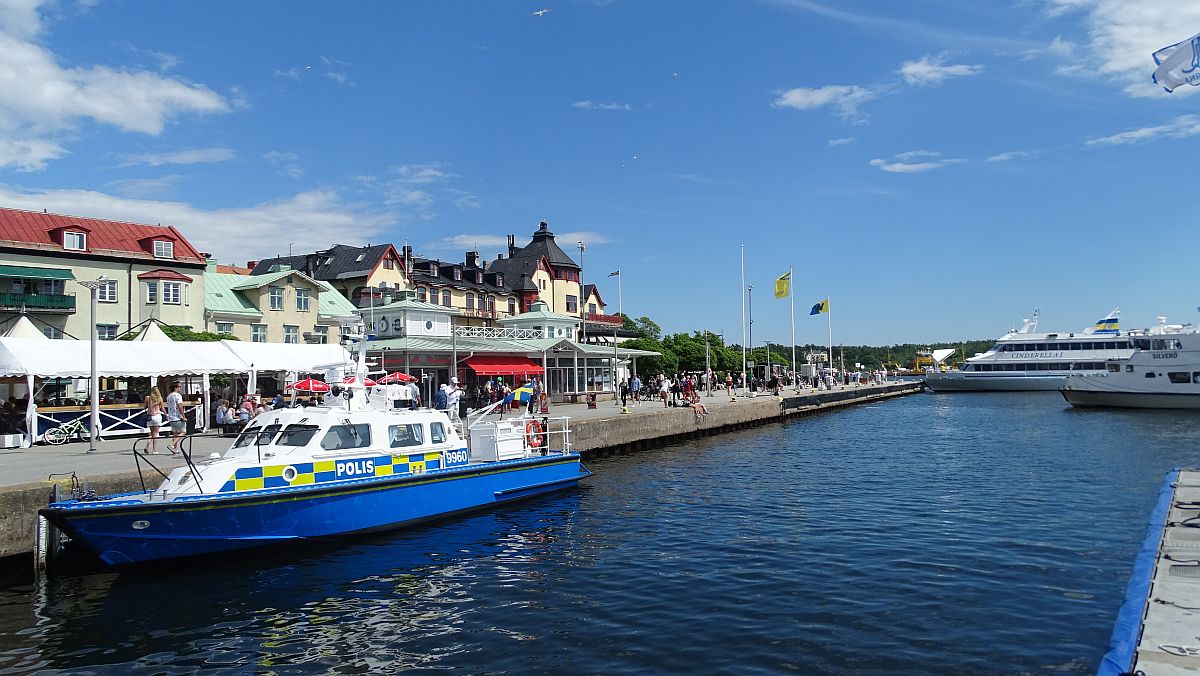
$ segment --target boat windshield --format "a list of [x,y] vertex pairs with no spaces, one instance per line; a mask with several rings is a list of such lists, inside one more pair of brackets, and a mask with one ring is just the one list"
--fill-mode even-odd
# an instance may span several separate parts
[[292,424],[284,428],[275,443],[280,446],[292,446],[299,447],[306,446],[320,429],[319,425],[307,424]]
[[232,448],[240,448],[252,445],[266,445],[270,444],[271,440],[275,435],[281,429],[282,425],[276,423],[263,427],[254,426],[243,431],[234,444]]
[[240,448],[248,446],[252,444],[257,435],[260,430],[260,427],[256,425],[245,429],[238,437],[233,445],[233,448]]

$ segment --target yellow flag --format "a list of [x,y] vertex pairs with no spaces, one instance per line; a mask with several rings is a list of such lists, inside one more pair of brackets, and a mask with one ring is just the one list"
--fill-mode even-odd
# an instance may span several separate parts
[[781,299],[787,297],[790,293],[790,283],[791,271],[782,275],[775,280],[775,299]]

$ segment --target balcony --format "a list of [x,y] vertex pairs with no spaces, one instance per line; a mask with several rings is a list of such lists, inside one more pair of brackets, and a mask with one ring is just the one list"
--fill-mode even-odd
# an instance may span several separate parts
[[0,293],[0,309],[8,311],[21,310],[32,312],[60,314],[74,314],[76,310],[76,299],[75,294],[42,294],[10,293]]
[[614,315],[606,315],[594,313],[589,313],[586,317],[586,321],[589,323],[598,323],[622,326],[624,322],[623,317]]
[[508,317],[512,315],[506,311],[498,310],[489,311],[481,308],[458,308],[459,316],[486,319],[500,319]]

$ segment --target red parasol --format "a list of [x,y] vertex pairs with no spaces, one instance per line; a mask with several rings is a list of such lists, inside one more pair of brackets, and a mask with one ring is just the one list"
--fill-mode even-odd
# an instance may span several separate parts
[[312,379],[305,379],[289,385],[286,387],[299,391],[318,393],[327,393],[331,391],[330,385],[323,381]]
[[380,384],[389,384],[413,382],[416,381],[416,378],[405,373],[401,372],[393,372],[376,381]]

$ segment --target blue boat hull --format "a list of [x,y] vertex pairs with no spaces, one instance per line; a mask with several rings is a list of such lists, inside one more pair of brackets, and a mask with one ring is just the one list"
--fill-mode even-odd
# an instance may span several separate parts
[[109,506],[104,502],[61,502],[40,511],[43,516],[73,539],[85,543],[106,564],[116,566],[214,554],[270,544],[390,529],[576,486],[579,480],[591,475],[581,465],[577,453],[456,468],[412,476],[382,477],[340,482],[330,485],[248,491],[242,493],[192,497],[168,502],[136,503],[118,500]]

